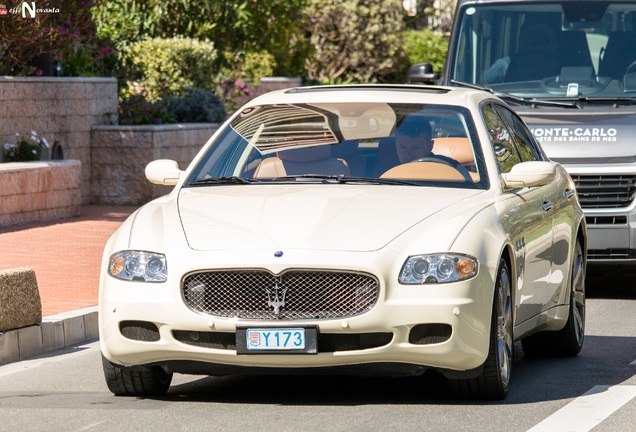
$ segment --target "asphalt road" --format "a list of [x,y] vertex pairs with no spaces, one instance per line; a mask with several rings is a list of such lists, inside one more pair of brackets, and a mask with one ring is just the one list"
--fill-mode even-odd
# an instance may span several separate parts
[[477,402],[452,399],[445,381],[434,375],[415,378],[293,377],[228,377],[176,376],[166,397],[154,399],[113,397],[103,381],[98,343],[93,343],[26,361],[0,367],[0,431],[260,431],[482,431],[531,432],[633,431],[636,411],[636,290],[630,278],[614,279],[603,277],[588,280],[589,289],[586,339],[582,353],[575,359],[525,359],[518,345],[514,363],[512,387],[507,400],[496,402]]

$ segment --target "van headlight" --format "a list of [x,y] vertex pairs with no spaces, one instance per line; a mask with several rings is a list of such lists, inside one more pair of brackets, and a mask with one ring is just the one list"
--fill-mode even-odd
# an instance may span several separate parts
[[125,250],[113,254],[110,258],[108,269],[108,274],[116,278],[129,281],[148,282],[165,282],[167,279],[167,267],[165,255],[156,253],[139,251]]
[[453,282],[470,279],[476,275],[478,270],[478,261],[474,258],[467,255],[445,253],[447,254],[431,254],[410,256],[405,262],[401,270],[399,278],[399,282],[403,284],[425,284]]

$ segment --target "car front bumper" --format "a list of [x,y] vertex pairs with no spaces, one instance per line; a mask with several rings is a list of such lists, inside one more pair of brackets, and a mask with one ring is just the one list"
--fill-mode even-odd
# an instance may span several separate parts
[[[358,266],[355,270],[374,274],[380,282],[378,301],[370,310],[359,315],[339,319],[282,321],[278,320],[252,320],[211,316],[196,312],[187,307],[183,299],[180,280],[169,280],[165,283],[142,283],[121,281],[108,276],[101,277],[99,313],[101,350],[107,359],[122,366],[159,365],[174,372],[218,374],[233,373],[242,369],[266,373],[281,370],[351,367],[357,365],[401,364],[420,371],[430,368],[457,371],[468,371],[483,365],[488,352],[495,270],[482,265],[477,276],[468,281],[429,285],[400,285],[397,281],[397,270],[387,269],[386,278],[369,270],[374,267],[372,261],[370,266]],[[270,353],[266,354],[236,354],[236,328],[271,328],[290,327],[317,328],[317,354]],[[330,263],[325,268],[334,268],[336,263]],[[384,267],[378,262],[376,269]],[[274,273],[281,269],[271,268]]]

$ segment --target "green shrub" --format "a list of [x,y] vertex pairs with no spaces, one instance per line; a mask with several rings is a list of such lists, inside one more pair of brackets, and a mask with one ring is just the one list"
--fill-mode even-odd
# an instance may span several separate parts
[[[146,38],[167,38],[179,36],[210,40],[219,51],[242,52],[263,50],[273,54],[277,61],[277,74],[296,76],[302,72],[307,46],[304,36],[305,23],[302,14],[305,4],[310,0],[244,0],[230,1],[142,0],[96,0],[92,10],[99,37],[112,42],[117,52],[121,51],[130,44]],[[223,66],[224,57],[218,57],[216,65]]]
[[177,122],[187,123],[202,122],[221,122],[225,120],[226,114],[223,104],[218,97],[208,90],[198,89],[188,89],[182,97],[173,96],[166,99],[166,104],[168,112],[174,116]]
[[39,138],[36,132],[32,131],[27,139],[19,134],[15,134],[18,138],[16,144],[6,143],[4,145],[0,150],[4,152],[3,162],[12,162],[33,161],[40,160],[42,149],[49,147],[48,143],[45,138]]
[[311,24],[309,28],[311,35],[310,41],[314,52],[305,62],[309,79],[322,84],[332,83],[371,82],[382,80],[383,76],[392,74],[400,65],[404,13],[400,2],[392,0],[310,0],[306,10],[307,22]]
[[175,115],[168,111],[166,104],[162,100],[154,101],[148,101],[144,94],[131,94],[129,95],[121,96],[119,102],[119,124],[124,125],[164,124],[173,123],[177,122]]
[[443,36],[439,35],[428,29],[423,30],[408,30],[403,33],[404,42],[403,47],[404,51],[408,58],[410,65],[425,62],[431,63],[433,67],[434,72],[441,73],[447,55],[448,47],[448,42]]
[[265,51],[259,52],[250,52],[245,54],[241,53],[235,54],[228,52],[224,53],[224,64],[229,65],[222,68],[218,74],[216,79],[217,85],[215,93],[220,95],[227,110],[232,112],[241,107],[250,97],[253,88],[259,85],[261,78],[272,75],[276,66],[276,61],[273,55]]
[[194,39],[177,37],[168,39],[157,38],[145,40],[131,44],[125,49],[123,55],[126,69],[125,76],[128,81],[135,81],[146,90],[148,100],[153,102],[165,95],[183,95],[188,88],[199,88],[211,90],[214,88],[214,66],[217,56],[217,52],[212,43]]

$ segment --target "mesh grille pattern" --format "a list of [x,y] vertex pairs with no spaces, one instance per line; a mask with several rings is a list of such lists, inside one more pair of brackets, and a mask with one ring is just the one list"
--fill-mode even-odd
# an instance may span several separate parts
[[636,190],[636,176],[630,175],[574,175],[572,177],[576,186],[578,196],[582,207],[590,209],[605,208],[621,208],[629,206],[633,201]]
[[188,275],[182,282],[183,297],[186,305],[196,312],[223,317],[235,317],[247,319],[274,320],[330,319],[349,317],[366,312],[374,306],[378,298],[379,286],[377,279],[370,275],[352,272],[298,270],[288,271],[278,276],[263,270],[242,270],[238,271],[207,271]]

